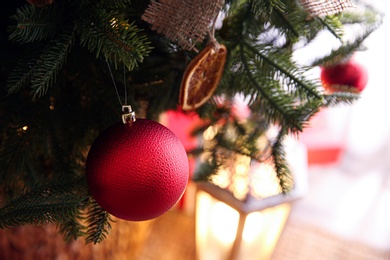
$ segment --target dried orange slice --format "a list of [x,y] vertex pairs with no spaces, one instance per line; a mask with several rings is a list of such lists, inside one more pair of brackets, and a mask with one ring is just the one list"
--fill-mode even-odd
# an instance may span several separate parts
[[226,60],[227,50],[225,46],[214,41],[213,41],[193,59],[185,71],[181,85],[179,102],[182,109],[186,111],[190,110],[194,110],[198,108],[208,101],[215,91],[220,81]]

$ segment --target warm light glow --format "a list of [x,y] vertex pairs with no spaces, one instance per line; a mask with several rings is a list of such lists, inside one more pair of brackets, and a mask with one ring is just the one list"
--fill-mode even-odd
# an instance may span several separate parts
[[209,127],[204,131],[203,135],[203,139],[206,141],[210,141],[214,138],[217,133],[217,130],[219,130],[215,127],[211,126]]
[[246,156],[239,156],[241,157],[238,161],[235,167],[235,174],[240,175],[246,175],[249,170],[249,166],[250,158]]
[[210,227],[213,233],[218,240],[226,244],[232,243],[235,240],[237,225],[238,227],[239,213],[224,203],[220,202],[216,202],[212,209],[211,218],[211,225]]
[[49,108],[50,110],[54,110],[55,108],[55,97],[51,96],[50,99],[50,104]]
[[[225,216],[219,216],[224,213],[224,208],[229,206],[222,204],[222,212],[219,212],[221,204],[215,210],[215,206],[218,201],[204,191],[198,191],[196,198],[196,235],[197,255],[199,260],[206,260],[210,259],[217,260],[223,260],[227,259],[229,252],[229,248],[231,247],[235,237],[235,233],[233,234],[234,230],[237,228],[237,222],[232,229],[233,231],[228,231],[227,237],[224,237],[224,229],[229,230],[231,225],[235,223],[229,223]],[[225,222],[225,227],[221,224]]]
[[209,223],[208,225],[209,219],[209,214],[206,214],[211,211],[212,204],[211,197],[205,193],[203,192],[199,192],[197,196],[197,203],[196,207],[199,209],[203,209],[202,210],[198,210],[196,216],[197,221],[196,226],[197,224],[197,231],[196,229],[197,234],[201,239],[201,241],[205,241],[207,237],[208,229]]
[[129,24],[127,22],[117,23],[120,21],[116,18],[112,18],[110,21],[110,23],[113,29],[114,28],[119,28],[119,26],[120,26],[125,29],[127,29],[125,30],[129,29]]
[[272,164],[266,163],[253,163],[250,172],[251,179],[250,181],[252,185],[252,189],[251,191],[255,197],[267,197],[275,195],[280,193],[281,191],[274,167]]
[[211,179],[214,184],[224,189],[228,187],[231,181],[230,179],[230,175],[228,170],[222,169],[219,172],[218,170],[218,174],[214,175],[211,176]]
[[113,18],[109,21],[111,22],[111,26],[113,27],[117,27],[117,22],[119,21],[115,18]]
[[254,241],[260,234],[262,229],[263,224],[264,225],[263,221],[263,217],[261,213],[259,212],[253,212],[247,216],[243,233],[243,240],[248,243],[250,243]]
[[[228,259],[234,242],[236,238],[239,219],[240,215],[237,211],[226,204],[217,200],[207,193],[202,191],[197,191],[196,232],[196,241],[197,245],[198,259],[203,260],[213,259],[214,260],[224,260]],[[292,205],[286,203],[258,212],[252,212],[246,218],[244,229],[242,235],[242,241],[239,253],[238,260],[255,259],[270,259],[270,258],[283,229]]]
[[[219,169],[218,173],[212,177],[212,181],[217,187],[199,185],[196,197],[196,236],[197,260],[220,260],[233,259],[237,260],[256,259],[271,259],[274,250],[283,230],[291,209],[291,204],[287,202],[255,212],[249,213],[246,217],[242,234],[237,234],[240,217],[245,218],[245,212],[248,208],[242,206],[242,212],[235,210],[242,204],[251,203],[260,209],[268,203],[262,204],[262,198],[272,196],[280,193],[280,189],[273,163],[268,161],[260,163],[249,158],[235,153],[225,153],[222,148],[220,153],[225,160],[230,160],[231,164]],[[298,156],[290,160],[296,171],[295,177],[306,173],[306,157],[302,156],[307,150],[295,149],[292,154]],[[236,195],[244,196],[248,199],[235,203],[240,197]],[[225,196],[227,191],[236,196]],[[243,240],[237,240],[236,235],[241,235]],[[208,130],[213,134],[212,128]],[[227,189],[223,192],[220,188]],[[204,190],[209,190],[210,194]]]
[[[212,176],[211,179],[212,183],[224,189],[229,190],[238,200],[244,200],[250,196],[257,198],[263,198],[273,196],[281,193],[281,189],[279,183],[273,163],[269,162],[262,162],[252,161],[251,157],[235,153],[229,154],[222,149],[221,152],[230,162],[230,164],[220,168],[216,175]],[[205,138],[213,138],[216,133],[214,127],[209,127],[204,134]],[[209,156],[213,156],[210,153]]]
[[28,130],[28,126],[26,125],[24,126],[23,126],[19,128],[16,130],[19,135],[24,133]]
[[233,194],[236,198],[241,200],[245,199],[245,198],[249,191],[249,182],[247,176],[242,176],[237,175],[233,176],[232,190]]

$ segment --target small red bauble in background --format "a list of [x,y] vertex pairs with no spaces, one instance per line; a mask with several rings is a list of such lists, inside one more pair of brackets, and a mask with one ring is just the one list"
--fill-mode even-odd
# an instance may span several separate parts
[[154,121],[145,119],[139,119],[129,124],[118,123],[111,126],[100,134],[93,144],[88,155],[86,165],[86,175],[90,193],[101,207],[111,214],[122,219],[134,221],[140,221],[152,219],[161,215],[173,207],[182,196],[188,183],[189,173],[188,157],[182,144],[173,132],[164,126]]
[[349,86],[350,87],[347,91],[355,92],[359,93],[359,92],[363,91],[367,84],[368,78],[368,72],[366,68],[360,64],[353,60],[351,60],[345,63],[342,63],[321,68],[321,80],[324,88],[330,92],[340,91],[337,85]]

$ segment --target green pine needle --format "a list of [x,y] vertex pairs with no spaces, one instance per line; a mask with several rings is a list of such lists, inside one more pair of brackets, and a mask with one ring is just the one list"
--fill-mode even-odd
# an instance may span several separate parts
[[93,198],[91,198],[90,205],[87,212],[87,216],[86,220],[88,227],[86,233],[86,243],[95,243],[93,244],[101,243],[106,237],[109,233],[111,229],[111,225],[110,223],[112,220],[109,213],[102,209]]
[[129,70],[133,70],[138,64],[138,62],[142,62],[144,58],[151,50],[150,44],[145,36],[141,34],[141,32],[134,23],[130,23],[119,14],[114,12],[106,12],[103,10],[99,10],[99,12],[91,15],[88,19],[82,21],[80,25],[81,29],[80,33],[81,37],[81,44],[87,47],[91,52],[95,52],[98,58],[102,53],[105,58],[115,64],[115,68],[118,62],[121,62],[125,64]]
[[261,110],[268,121],[274,123],[278,122],[287,127],[292,132],[301,131],[306,118],[302,118],[302,114],[296,110],[297,104],[303,104],[307,105],[309,102],[320,105],[320,102],[315,102],[315,100],[321,101],[324,97],[316,90],[317,85],[307,80],[302,76],[302,72],[293,64],[287,63],[283,55],[269,52],[268,53],[258,50],[244,42],[240,47],[240,58],[242,65],[236,67],[239,68],[237,77],[241,78],[241,80],[246,79],[246,86],[251,88],[251,92],[246,93],[252,97],[253,102],[258,102],[257,107]]
[[80,218],[82,213],[82,209],[85,205],[88,196],[85,194],[80,194],[75,192],[74,188],[78,187],[77,183],[71,182],[72,183],[60,184],[52,184],[41,187],[29,192],[9,201],[4,207],[0,209],[0,229],[9,228],[24,225],[44,225],[50,223],[66,223]]
[[[360,94],[358,93],[349,92],[349,90],[352,88],[349,86],[344,86],[345,90],[346,91],[335,92],[331,94],[324,95],[326,102],[324,107],[329,107],[334,106],[340,104],[352,104],[352,103],[360,98]],[[342,89],[341,87],[340,85],[340,89]]]
[[24,54],[19,60],[15,67],[10,73],[7,79],[7,90],[8,94],[10,94],[18,92],[24,88],[27,87],[31,80],[33,74],[33,70],[31,68],[35,65],[36,61],[36,57],[39,55],[40,51],[29,50],[29,52]]
[[249,2],[251,6],[252,11],[257,15],[260,15],[264,13],[269,14],[271,14],[275,9],[280,11],[284,11],[286,6],[285,5],[282,0],[250,0]]
[[54,40],[49,43],[38,59],[33,69],[33,72],[31,80],[33,96],[33,98],[40,97],[46,94],[49,88],[55,83],[57,75],[65,62],[68,54],[70,51],[74,41],[75,36],[75,32],[73,28],[69,28],[62,33],[58,35]]
[[64,240],[67,242],[78,239],[80,237],[85,235],[85,228],[81,223],[82,219],[77,218],[73,218],[65,222],[62,222],[57,225],[59,229],[59,231],[62,235]]
[[327,16],[323,18],[319,17],[314,18],[317,19],[318,19],[331,34],[335,37],[341,41],[342,41],[342,37],[344,33],[344,28],[342,23],[339,18],[339,16],[334,15],[332,16]]
[[274,163],[275,168],[277,177],[279,181],[279,185],[283,194],[288,193],[293,187],[293,178],[289,169],[288,164],[285,157],[285,152],[283,147],[283,143],[284,137],[285,137],[287,132],[286,129],[282,128],[272,146],[272,156]]
[[23,44],[36,42],[49,39],[53,37],[57,32],[60,28],[59,27],[61,20],[61,13],[62,11],[56,3],[42,7],[38,7],[35,5],[25,5],[20,8],[16,10],[16,14],[10,18],[16,19],[17,24],[15,29],[9,37],[10,40]]

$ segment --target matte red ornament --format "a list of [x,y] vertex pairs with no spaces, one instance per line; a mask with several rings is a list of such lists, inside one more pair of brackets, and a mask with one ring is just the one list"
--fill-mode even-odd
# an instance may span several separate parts
[[154,121],[145,119],[139,119],[129,124],[118,123],[111,126],[100,134],[93,144],[88,155],[86,165],[86,175],[90,193],[101,207],[111,214],[122,219],[134,221],[142,221],[158,217],[173,207],[182,196],[188,183],[189,173],[188,157],[182,144],[173,132],[164,126]]
[[352,87],[348,90],[355,92],[359,92],[363,91],[367,84],[368,78],[368,73],[367,69],[363,66],[359,64],[354,61],[348,61],[350,62],[324,67],[322,67],[321,72],[321,80],[324,87],[327,91],[333,92],[340,91],[340,88],[336,87],[342,85]]

